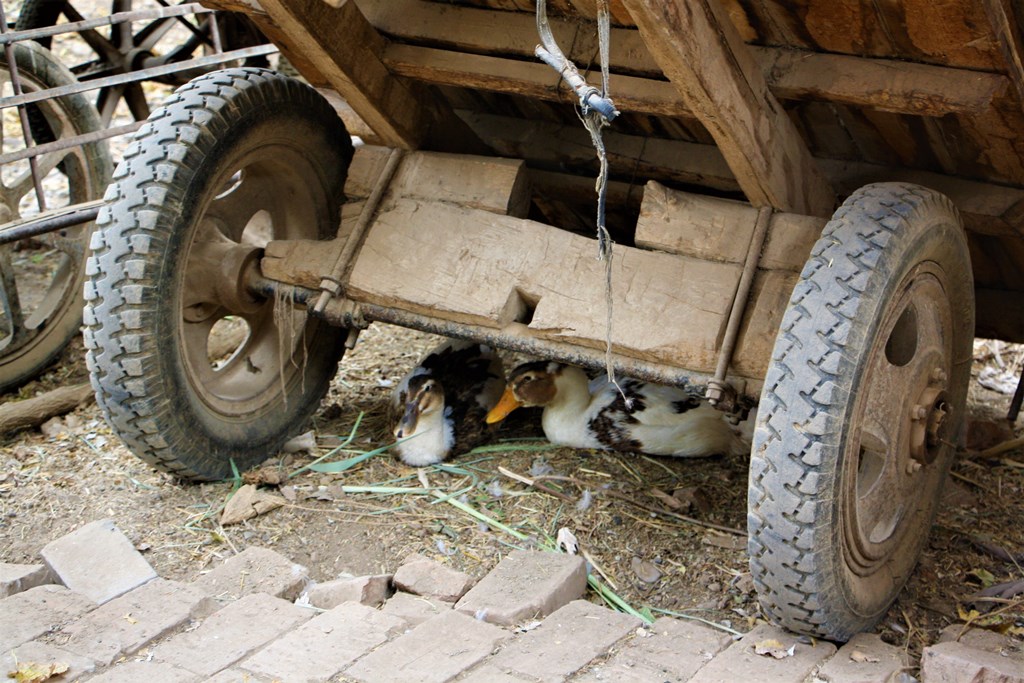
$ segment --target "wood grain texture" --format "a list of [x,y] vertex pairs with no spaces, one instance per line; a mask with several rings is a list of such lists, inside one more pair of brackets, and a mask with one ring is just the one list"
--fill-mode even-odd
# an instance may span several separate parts
[[713,136],[751,204],[810,215],[830,216],[835,206],[835,196],[785,112],[767,88],[767,84],[753,57],[716,0],[624,0],[648,48],[683,99]]

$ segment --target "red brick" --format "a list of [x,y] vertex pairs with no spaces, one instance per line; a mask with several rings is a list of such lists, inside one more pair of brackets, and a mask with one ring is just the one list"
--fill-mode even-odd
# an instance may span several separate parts
[[205,676],[209,676],[235,663],[253,653],[266,644],[307,620],[312,613],[278,598],[258,593],[243,597],[210,616],[196,629],[180,634],[152,649],[156,659]]
[[355,602],[374,607],[384,602],[393,592],[391,586],[393,575],[385,574],[381,575],[343,578],[313,585],[307,589],[307,594],[310,604],[321,609],[330,609],[347,602]]
[[92,672],[96,667],[96,663],[89,659],[48,644],[36,641],[32,641],[11,649],[0,652],[0,676],[6,676],[0,679],[6,681],[13,677],[9,673],[17,670],[19,665],[31,663],[44,665],[57,664],[62,664],[68,667],[65,673],[52,679],[56,681],[75,681]]
[[908,668],[909,659],[903,649],[886,643],[876,634],[861,633],[856,635],[838,650],[836,655],[825,662],[817,673],[817,678],[829,683],[885,683],[895,679],[899,672]]
[[250,547],[198,578],[193,584],[210,595],[222,599],[235,599],[255,593],[262,593],[288,600],[295,600],[308,583],[308,571],[304,566],[294,563],[273,550],[257,547]]
[[[800,637],[774,626],[762,625],[757,627],[701,668],[691,680],[695,683],[733,683],[737,681],[756,681],[760,683],[803,683],[818,666],[836,652],[836,646],[826,641],[815,641],[814,645],[803,643]],[[755,654],[755,645],[772,640],[780,642],[784,650],[793,647],[794,655],[777,659],[769,655]]]
[[569,603],[544,619],[539,627],[519,636],[487,663],[502,671],[528,675],[540,681],[560,681],[581,669],[595,658],[604,654],[617,642],[641,625],[641,621],[634,617],[607,609],[585,601],[580,600]]
[[716,655],[730,645],[732,639],[728,634],[692,622],[663,617],[650,627],[648,636],[637,634],[613,648],[611,657],[599,664],[593,666],[586,672],[572,680],[582,682],[614,681],[618,683],[678,682],[687,681]]
[[264,677],[284,681],[326,681],[339,673],[357,659],[405,630],[405,622],[397,617],[385,614],[375,609],[358,603],[349,602],[319,615],[264,648],[238,665],[239,669]]
[[512,625],[526,620],[544,617],[583,595],[587,584],[586,564],[581,557],[559,553],[517,550],[504,558],[455,605],[455,609],[492,623],[503,625]]
[[4,598],[40,585],[53,583],[53,576],[47,567],[41,564],[26,565],[22,564],[0,563],[0,598]]
[[102,606],[63,628],[55,637],[55,642],[65,649],[90,658],[104,665],[108,665],[122,655],[131,654],[190,620],[204,618],[217,609],[216,601],[190,585],[158,578]]
[[0,652],[8,651],[12,648],[35,638],[97,607],[95,602],[62,586],[54,585],[42,585],[0,600]]
[[487,657],[509,634],[501,629],[458,612],[449,611],[423,623],[411,631],[370,653],[344,672],[344,677],[367,683],[441,683],[451,680]]
[[40,554],[46,564],[62,583],[72,590],[102,604],[135,588],[157,577],[155,571],[111,520],[100,520],[85,525],[73,532],[51,542],[42,548]]
[[921,664],[921,676],[924,683],[1024,683],[1024,658],[1018,653],[998,653],[970,646],[961,642],[943,642],[924,648]]
[[409,558],[399,567],[394,576],[394,585],[399,590],[451,602],[455,602],[465,594],[474,583],[474,579],[468,575],[423,556],[415,555]]

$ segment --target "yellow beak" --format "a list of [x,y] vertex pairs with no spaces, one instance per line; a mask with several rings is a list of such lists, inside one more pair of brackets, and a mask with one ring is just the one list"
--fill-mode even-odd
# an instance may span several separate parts
[[507,387],[504,392],[499,401],[490,411],[485,418],[486,424],[493,424],[501,421],[514,410],[522,405],[521,403],[514,395],[511,387]]

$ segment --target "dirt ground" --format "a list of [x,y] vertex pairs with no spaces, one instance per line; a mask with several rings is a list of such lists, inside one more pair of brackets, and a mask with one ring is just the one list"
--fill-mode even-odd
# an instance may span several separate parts
[[[554,448],[537,439],[536,422],[502,434],[505,439],[488,451],[457,458],[447,470],[425,469],[425,482],[451,500],[395,490],[423,488],[420,475],[384,453],[335,474],[299,470],[317,458],[334,463],[391,443],[382,421],[390,388],[436,340],[428,335],[377,325],[363,334],[358,346],[347,355],[315,420],[316,446],[312,453],[268,454],[268,470],[282,481],[262,487],[283,500],[282,507],[238,525],[220,526],[220,511],[240,481],[195,485],[175,481],[135,458],[109,429],[93,403],[39,429],[0,437],[0,562],[36,562],[43,544],[93,519],[112,518],[163,577],[188,579],[248,545],[269,547],[306,566],[314,579],[392,571],[407,554],[420,552],[480,577],[513,547],[548,544],[562,527],[573,531],[597,574],[632,607],[704,620],[732,632],[746,632],[762,617],[747,568],[745,533],[747,463],[745,459],[673,460]],[[878,628],[886,640],[906,647],[915,657],[948,623],[973,623],[1024,636],[1024,599],[1020,594],[976,603],[972,596],[987,586],[1024,581],[1024,448],[985,458],[976,453],[1012,435],[1005,418],[1009,395],[982,386],[1012,383],[1024,360],[1022,347],[978,342],[969,418],[978,425],[957,461],[930,542],[911,581]],[[55,367],[16,393],[0,396],[0,404],[86,380],[80,340],[75,342]],[[546,475],[559,497],[526,486],[498,470],[529,476]],[[3,0],[10,19],[21,3]],[[485,522],[465,512],[466,505],[489,518]],[[353,432],[345,451],[333,452]],[[1024,432],[1024,417],[1015,426],[1016,436]],[[375,487],[364,493],[342,487]]]
[[[747,467],[743,458],[688,460],[627,456],[550,447],[537,439],[497,443],[495,451],[458,457],[448,471],[425,469],[427,483],[526,537],[524,541],[431,496],[393,492],[391,488],[422,488],[417,472],[383,453],[337,474],[295,471],[333,449],[355,430],[349,449],[324,460],[338,461],[389,443],[382,419],[390,387],[436,339],[427,335],[389,326],[375,326],[346,357],[315,420],[317,446],[312,454],[275,455],[266,463],[283,481],[263,487],[284,499],[284,506],[236,526],[221,527],[218,513],[239,482],[193,485],[177,482],[135,458],[108,428],[95,404],[83,407],[45,427],[0,439],[0,562],[35,562],[41,545],[91,520],[110,517],[123,529],[163,577],[189,579],[222,558],[251,545],[270,547],[309,567],[313,578],[327,581],[340,573],[391,572],[408,553],[419,552],[480,577],[513,547],[547,543],[563,526],[575,534],[595,569],[635,608],[682,614],[744,633],[761,617],[747,569],[744,542]],[[972,596],[985,586],[1024,580],[1024,450],[984,458],[964,451],[958,458],[929,546],[908,586],[878,629],[886,639],[918,654],[944,626],[970,619],[1004,632],[1024,633],[1024,602],[1019,595],[1000,601],[971,604]],[[1006,383],[1014,363],[1024,359],[1021,349],[1003,346],[1001,372],[991,342],[978,344],[971,410],[972,421],[995,423],[971,434],[975,451],[1009,436],[1004,415],[1010,396],[984,388],[977,378]],[[57,366],[5,402],[84,379],[85,373],[77,343]],[[557,474],[570,480],[548,480],[566,499],[532,489],[500,473],[499,467],[520,475]],[[346,492],[342,486],[390,487],[373,493]],[[671,494],[682,504],[672,510],[654,490]],[[502,437],[525,438],[523,430]]]

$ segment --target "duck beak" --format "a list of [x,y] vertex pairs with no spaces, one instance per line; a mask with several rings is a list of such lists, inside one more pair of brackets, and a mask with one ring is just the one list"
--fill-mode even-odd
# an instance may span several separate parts
[[501,421],[514,410],[523,404],[515,397],[511,387],[507,387],[504,392],[499,401],[490,411],[485,418],[486,424],[493,424]]
[[394,432],[396,438],[401,439],[415,431],[420,414],[418,402],[411,401],[406,404],[405,411]]

